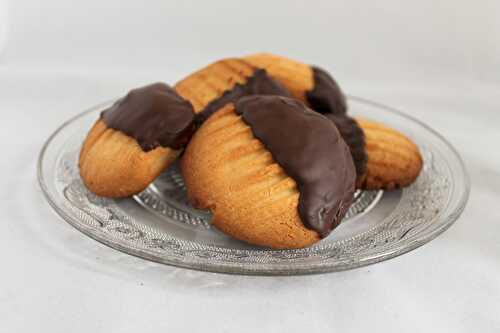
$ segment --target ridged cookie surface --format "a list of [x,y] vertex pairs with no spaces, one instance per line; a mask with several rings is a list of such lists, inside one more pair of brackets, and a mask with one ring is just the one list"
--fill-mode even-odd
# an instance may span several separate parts
[[197,208],[210,209],[213,214],[212,223],[220,230],[238,239],[254,244],[276,248],[302,248],[317,242],[320,238],[317,232],[307,229],[302,223],[297,210],[299,194],[295,181],[286,175],[282,168],[276,163],[260,141],[254,137],[251,130],[234,111],[234,107],[231,103],[209,118],[193,137],[186,150],[182,159],[182,170],[191,203]]
[[197,114],[197,123],[200,124],[207,119],[215,112],[229,103],[234,103],[244,96],[257,95],[266,95],[291,96],[289,91],[281,84],[277,81],[271,78],[265,70],[255,67],[245,60],[230,58],[218,61],[192,74],[185,79],[178,83],[175,87],[178,93],[194,105],[194,109]]
[[108,197],[125,197],[141,191],[145,188],[179,156],[180,150],[174,150],[170,148],[158,147],[151,151],[145,153],[134,139],[120,132],[107,127],[103,120],[98,120],[89,133],[81,151],[79,160],[80,174],[84,183],[89,190],[98,195]]
[[233,58],[227,58],[215,62],[191,74],[177,83],[174,88],[180,96],[190,101],[193,106],[196,113],[201,112],[209,103],[223,95],[223,93],[233,88],[238,84],[245,84],[248,78],[253,75],[257,68],[248,62],[241,59]]

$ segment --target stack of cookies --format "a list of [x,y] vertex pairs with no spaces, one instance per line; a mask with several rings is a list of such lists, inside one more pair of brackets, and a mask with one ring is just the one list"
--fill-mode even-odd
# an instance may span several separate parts
[[384,125],[365,119],[353,119],[348,115],[346,99],[338,85],[329,73],[315,66],[310,66],[284,57],[268,54],[256,54],[240,58],[223,59],[193,73],[172,87],[159,83],[132,90],[102,114],[90,131],[82,147],[79,164],[81,177],[88,189],[98,195],[115,198],[131,196],[142,191],[159,175],[179,158],[190,201],[193,207],[211,210],[213,225],[235,238],[257,245],[283,249],[308,247],[327,236],[340,222],[351,205],[355,189],[378,189],[391,190],[410,185],[417,177],[422,167],[422,158],[416,145],[401,133]]

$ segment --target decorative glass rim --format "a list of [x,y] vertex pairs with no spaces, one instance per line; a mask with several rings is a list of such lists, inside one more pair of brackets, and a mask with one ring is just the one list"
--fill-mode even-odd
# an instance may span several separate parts
[[[210,258],[172,257],[161,256],[151,252],[139,249],[131,249],[126,243],[119,239],[109,238],[105,233],[95,232],[83,227],[79,220],[60,207],[54,194],[50,189],[44,177],[44,158],[50,145],[58,135],[62,131],[70,124],[103,107],[112,103],[115,99],[105,102],[81,112],[63,123],[50,135],[42,147],[37,164],[37,173],[38,181],[44,195],[48,202],[58,215],[71,225],[88,236],[112,248],[141,258],[160,263],[186,268],[206,271],[237,274],[258,275],[291,275],[320,273],[345,270],[364,266],[393,258],[413,250],[432,240],[449,228],[459,217],[466,205],[470,191],[470,179],[467,173],[464,163],[456,149],[440,134],[424,123],[398,110],[380,103],[371,101],[360,97],[348,96],[349,101],[362,104],[395,114],[408,121],[416,124],[424,130],[433,135],[444,144],[457,166],[463,186],[459,198],[455,200],[454,209],[445,216],[440,216],[440,224],[428,225],[423,229],[405,239],[405,243],[390,247],[374,254],[353,260],[347,260],[343,262],[338,262],[333,265],[326,265],[321,262],[296,262],[285,264],[267,263],[246,265],[223,262],[211,262]],[[305,250],[278,250],[256,249],[251,251],[255,253],[288,252],[292,254]],[[212,245],[206,245],[223,254],[227,251],[244,251],[222,248]]]

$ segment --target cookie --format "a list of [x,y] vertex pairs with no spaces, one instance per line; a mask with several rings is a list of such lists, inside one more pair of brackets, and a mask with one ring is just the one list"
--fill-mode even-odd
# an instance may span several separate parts
[[217,61],[195,72],[179,82],[175,86],[176,91],[183,97],[191,102],[197,115],[197,122],[201,123],[226,104],[237,101],[240,97],[259,94],[264,95],[275,95],[292,97],[290,92],[281,84],[269,76],[265,70],[254,66],[247,61],[235,58],[229,58]]
[[306,103],[315,111],[323,113],[345,114],[347,110],[347,106],[346,99],[338,84],[328,72],[319,67],[305,64],[285,57],[267,53],[259,53],[247,56],[243,58],[254,66],[266,70],[269,75],[284,85],[292,93],[294,97]]
[[302,248],[313,244],[329,234],[340,222],[352,202],[356,175],[354,165],[348,148],[333,123],[318,113],[312,111],[299,101],[289,98],[273,96],[252,96],[241,98],[235,103],[230,103],[212,115],[195,133],[185,151],[181,161],[181,168],[187,188],[189,200],[196,208],[209,209],[213,212],[213,225],[229,235],[252,244],[276,248]]
[[356,120],[365,134],[365,148],[367,155],[367,161],[366,172],[364,176],[358,179],[358,187],[363,189],[374,190],[378,189],[391,190],[407,186],[414,182],[417,178],[423,166],[423,161],[417,145],[401,133],[382,124],[365,119],[357,118]]
[[180,153],[194,131],[194,121],[195,115],[191,104],[179,96],[173,89],[162,83],[159,83],[132,90],[123,98],[119,100],[111,107],[103,112],[88,134],[84,142],[80,153],[79,164],[81,178],[89,190],[98,195],[109,197],[125,197],[140,192],[174,161]]

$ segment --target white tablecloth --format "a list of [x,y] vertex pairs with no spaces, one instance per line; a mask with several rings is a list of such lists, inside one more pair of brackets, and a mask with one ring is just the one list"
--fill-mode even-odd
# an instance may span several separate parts
[[[198,40],[198,44],[176,41],[174,54],[186,54],[187,61],[169,57],[168,47],[144,48],[162,35],[156,31],[138,45],[126,45],[127,38],[120,39],[122,50],[129,49],[132,55],[110,50],[106,42],[93,44],[90,51],[77,43],[85,43],[85,29],[77,26],[95,14],[105,28],[107,20],[125,22],[121,15],[113,16],[112,6],[100,17],[96,8],[60,20],[60,15],[78,12],[84,5],[71,9],[68,2],[50,1],[48,7],[66,6],[48,19],[46,8],[36,7],[34,1],[23,0],[12,4],[11,38],[0,57],[0,264],[0,332],[158,332],[162,331],[273,332],[342,332],[346,331],[423,332],[500,332],[500,88],[495,44],[479,59],[479,51],[469,51],[458,42],[433,51],[448,57],[463,49],[459,61],[449,65],[442,57],[434,56],[435,64],[427,67],[418,62],[388,62],[383,59],[408,59],[408,54],[394,56],[395,45],[383,56],[357,58],[358,64],[349,64],[349,53],[342,47],[339,52],[340,65],[332,58],[317,56],[328,68],[339,68],[342,85],[347,92],[396,107],[422,120],[444,135],[460,151],[473,181],[470,199],[462,216],[448,231],[423,247],[395,259],[355,270],[321,275],[289,277],[252,277],[205,273],[155,264],[117,252],[86,237],[59,218],[46,203],[36,181],[36,161],[43,142],[63,121],[88,107],[124,93],[130,88],[150,81],[165,80],[173,82],[191,70],[217,56],[249,52],[242,45],[210,48],[211,40]],[[476,31],[493,33],[499,25],[484,27],[479,21],[464,35],[454,36],[462,41],[474,35]],[[440,44],[448,35],[439,34],[438,18],[430,12],[436,35],[429,43]],[[412,37],[421,36],[405,24],[405,17],[395,17],[394,21]],[[287,39],[283,49],[299,55],[298,45]],[[314,29],[328,21],[324,17],[310,23]],[[153,21],[152,28],[159,19],[154,10],[146,8]],[[125,12],[131,16],[136,9],[126,0]],[[428,12],[423,8],[415,14],[414,24]],[[467,15],[467,8],[459,8],[451,17]],[[104,30],[104,34],[121,34],[115,26]],[[261,48],[272,48],[272,39],[263,39]],[[293,9],[290,16],[300,22],[300,9]],[[385,41],[407,43],[404,38],[392,37]],[[204,28],[199,22],[192,27],[201,34]],[[383,23],[376,32],[391,32]],[[73,42],[77,51],[73,53],[66,50]],[[484,43],[492,42],[490,35],[484,35]],[[351,8],[347,15],[355,17],[356,9]],[[198,13],[204,23],[207,19],[200,9]],[[369,50],[354,46],[351,52]],[[365,66],[359,59],[373,59]],[[489,8],[482,12],[488,22]],[[375,43],[368,48],[376,55]],[[159,49],[164,60],[164,66],[160,63]],[[287,19],[286,26],[296,29]],[[218,22],[207,29],[217,29]],[[235,5],[226,11],[236,12]],[[264,21],[273,21],[264,14]],[[350,44],[341,39],[342,46]]]

